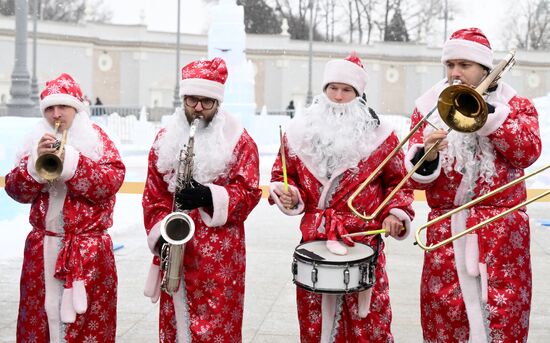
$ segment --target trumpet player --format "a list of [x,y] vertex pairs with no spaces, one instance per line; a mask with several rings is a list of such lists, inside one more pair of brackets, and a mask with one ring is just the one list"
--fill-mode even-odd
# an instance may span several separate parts
[[[261,197],[259,186],[259,158],[257,146],[239,121],[221,107],[224,97],[224,86],[228,73],[225,62],[221,58],[193,61],[182,68],[180,89],[183,105],[175,111],[168,123],[158,134],[149,153],[148,172],[143,198],[144,221],[149,247],[154,256],[144,293],[155,302],[160,298],[159,335],[161,342],[188,342],[241,341],[245,279],[245,247],[244,222]],[[164,273],[159,266],[159,256],[164,246],[175,247],[162,236],[164,218],[171,214],[174,208],[187,214],[193,222],[194,234],[185,244],[181,260],[170,260],[174,264],[184,264],[179,287],[170,293],[160,290]],[[194,132],[193,149],[189,149],[191,132]],[[190,176],[178,171],[189,169]],[[179,175],[189,181],[182,183]],[[185,158],[181,158],[182,152],[186,152]],[[198,126],[194,124],[199,117]]]
[[[80,87],[69,74],[62,74],[55,79],[48,82],[40,95],[40,107],[43,117],[26,140],[15,166],[6,177],[6,191],[15,201],[31,204],[29,220],[32,228],[26,240],[20,284],[20,297],[17,336],[17,342],[81,342],[90,341],[115,342],[117,297],[117,276],[111,239],[106,230],[112,225],[112,216],[116,193],[121,186],[125,175],[125,167],[115,146],[103,130],[92,122],[82,100],[82,93]],[[60,132],[66,132],[64,142],[58,143]],[[48,170],[50,164],[56,165],[51,174]],[[45,156],[50,162],[38,163]]]
[[[424,340],[430,342],[526,342],[528,335],[531,293],[530,234],[528,215],[523,208],[485,226],[432,252],[425,253],[421,285],[421,318]],[[437,129],[425,125],[412,136],[410,148],[405,159],[407,168],[411,169],[429,147],[437,141],[441,142],[413,177],[413,188],[426,190],[427,203],[431,209],[428,219],[433,219],[523,175],[525,169],[537,160],[542,151],[537,112],[529,100],[521,96],[507,83],[500,81],[487,89],[485,100],[488,108],[487,120],[481,128],[469,134],[448,129],[439,117],[431,121]],[[418,99],[412,116],[411,127],[417,124],[438,101],[439,94],[449,85],[458,80],[462,84],[475,87],[493,70],[493,53],[489,40],[477,27],[455,31],[444,45],[441,60],[446,67],[447,77],[436,84]],[[449,218],[427,228],[427,244],[439,242],[524,201],[526,197],[525,183],[520,183],[470,208],[456,213]]]

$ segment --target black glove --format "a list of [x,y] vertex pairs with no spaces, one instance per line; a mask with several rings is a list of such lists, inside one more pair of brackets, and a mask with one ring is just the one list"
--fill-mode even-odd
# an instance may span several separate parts
[[[425,160],[422,164],[416,171],[417,174],[425,176],[432,174],[436,169],[438,165],[439,161],[437,157],[434,161],[429,161]],[[425,153],[425,148],[421,148],[415,155],[411,161],[412,164],[415,165],[419,162],[424,155]],[[439,158],[439,154],[438,152],[438,156]]]
[[212,194],[209,187],[203,185],[194,180],[191,181],[191,186],[180,191],[176,195],[176,200],[178,205],[181,210],[191,210],[200,207],[212,207],[213,205]]
[[491,104],[486,102],[488,110],[488,113],[494,113],[495,111],[495,106],[491,105]]
[[155,248],[160,256],[161,255],[161,251],[162,247],[167,241],[162,236],[159,236],[159,239],[156,244]]

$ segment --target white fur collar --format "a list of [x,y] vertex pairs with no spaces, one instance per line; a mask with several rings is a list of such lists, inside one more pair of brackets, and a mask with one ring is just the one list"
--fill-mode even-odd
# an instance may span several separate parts
[[[72,124],[68,131],[66,145],[70,145],[83,155],[95,161],[99,160],[103,153],[103,143],[100,135],[86,112],[80,112],[76,114]],[[22,157],[30,155],[32,151],[36,149],[39,139],[46,133],[54,133],[54,129],[44,118],[36,123],[25,139],[22,148],[17,152],[16,163],[18,163]],[[60,138],[60,133],[57,137]]]
[[[351,108],[341,108],[340,104],[334,106],[327,102],[326,96],[322,94],[316,98],[313,104],[303,114],[292,119],[286,131],[289,152],[298,156],[310,172],[322,183],[327,183],[330,174],[331,179],[351,168],[355,168],[361,160],[367,159],[389,136],[393,131],[391,125],[382,119],[377,127],[372,117],[368,111],[368,107],[363,102],[361,105],[350,103]],[[338,160],[334,167],[326,167],[331,163],[330,158]],[[343,110],[343,114],[329,112]],[[342,118],[349,118],[344,121],[338,121]]]
[[[494,149],[490,140],[486,135],[481,135],[477,132],[471,133],[462,133],[451,130],[447,137],[449,144],[447,150],[442,153],[442,167],[446,174],[449,174],[453,169],[461,175],[472,174],[475,179],[480,178],[492,185],[492,177],[495,173],[495,167],[494,162],[496,157]],[[447,80],[443,79],[416,100],[416,106],[419,112],[425,117],[437,103],[440,94],[448,85]],[[503,111],[507,111],[507,103],[516,95],[516,91],[507,84],[499,81],[497,89],[486,96],[486,101],[497,107],[497,112]],[[437,110],[428,119],[434,126],[444,129],[448,129],[448,126],[444,123]],[[424,138],[434,131],[435,129],[428,125],[424,131]],[[507,113],[498,113],[498,117],[507,116]],[[488,118],[495,117],[495,114],[490,114]]]
[[[437,101],[441,92],[448,86],[447,80],[446,78],[441,80],[416,100],[415,104],[420,113],[425,116],[437,105]],[[510,86],[507,83],[500,81],[496,90],[490,93],[487,98],[486,101],[490,103],[496,101],[507,103],[516,95],[516,91]],[[438,116],[438,113],[434,113],[430,118]],[[436,108],[435,112],[437,112]]]
[[[227,171],[233,160],[234,149],[244,130],[240,122],[221,108],[208,127],[198,126],[195,136],[194,149],[193,178],[200,183],[210,183]],[[156,166],[159,171],[164,174],[164,179],[168,184],[169,191],[174,192],[176,185],[176,175],[179,163],[180,152],[187,145],[189,137],[189,124],[182,109],[178,108],[168,121],[163,131],[153,146],[158,157]]]

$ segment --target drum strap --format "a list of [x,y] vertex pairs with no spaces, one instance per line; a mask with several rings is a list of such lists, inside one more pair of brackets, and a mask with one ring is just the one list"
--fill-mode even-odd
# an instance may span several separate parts
[[304,248],[300,248],[295,251],[316,261],[321,261],[325,260],[325,258],[311,251]]
[[377,243],[374,260],[374,264],[375,266],[377,265],[377,261],[379,256],[379,253],[382,241],[382,237],[381,234],[377,234],[376,237]]

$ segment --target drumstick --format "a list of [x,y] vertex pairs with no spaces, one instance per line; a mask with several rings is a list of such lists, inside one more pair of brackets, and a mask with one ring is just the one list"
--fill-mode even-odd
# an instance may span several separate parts
[[280,132],[280,150],[282,165],[283,177],[284,187],[284,191],[288,193],[288,183],[286,166],[285,155],[284,143],[283,139],[283,135],[281,126],[279,126]]
[[[361,236],[374,235],[376,234],[387,233],[391,231],[388,229],[378,229],[380,230],[376,230],[366,231],[354,233],[342,235],[341,237],[345,238],[348,237],[354,237]],[[402,231],[406,228],[402,227],[401,230]]]

